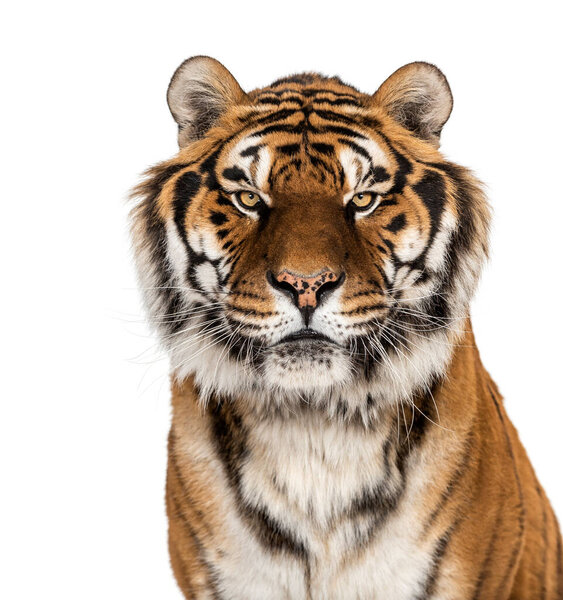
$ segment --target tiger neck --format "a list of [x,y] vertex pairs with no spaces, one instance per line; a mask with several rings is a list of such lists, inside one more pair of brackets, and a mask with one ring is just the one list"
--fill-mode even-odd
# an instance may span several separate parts
[[[298,410],[263,410],[245,397],[231,398],[212,397],[198,412],[202,428],[208,432],[210,444],[218,456],[229,483],[247,512],[252,513],[266,508],[270,517],[293,528],[306,521],[313,531],[326,531],[339,517],[341,507],[346,507],[361,521],[374,502],[382,503],[382,514],[392,512],[405,494],[406,470],[417,463],[434,472],[424,471],[425,482],[440,477],[440,469],[447,471],[461,453],[475,419],[481,368],[470,328],[456,349],[446,375],[429,390],[414,397],[414,405],[386,406],[376,411],[374,419],[370,421],[345,413],[330,416],[305,402]],[[175,390],[175,409],[183,402],[198,403],[197,388],[192,379]],[[424,461],[421,456],[432,452],[432,461]],[[176,436],[182,436],[181,427],[174,432]],[[309,545],[316,543],[312,533]]]

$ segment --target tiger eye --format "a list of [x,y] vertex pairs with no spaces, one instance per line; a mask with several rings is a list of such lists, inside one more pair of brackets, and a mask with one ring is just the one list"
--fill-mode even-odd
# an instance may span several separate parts
[[240,203],[244,206],[250,208],[254,208],[261,200],[257,193],[246,191],[244,192],[239,192],[237,196]]
[[365,208],[372,202],[373,198],[373,194],[369,193],[358,193],[353,196],[351,201],[354,206],[358,208]]

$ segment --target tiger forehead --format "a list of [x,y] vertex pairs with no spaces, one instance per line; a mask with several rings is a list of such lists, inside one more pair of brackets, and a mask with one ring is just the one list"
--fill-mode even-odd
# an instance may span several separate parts
[[302,191],[304,187],[321,187],[342,194],[356,188],[384,194],[391,186],[392,172],[396,162],[390,152],[381,128],[380,115],[369,102],[370,97],[347,85],[337,78],[329,78],[313,73],[306,73],[278,80],[269,86],[249,93],[249,102],[239,106],[234,120],[241,128],[237,133],[233,132],[223,149],[217,171],[225,189],[229,191],[248,189],[264,192],[288,191],[292,188]]
[[238,141],[227,154],[226,160],[223,164],[222,176],[233,185],[266,190],[278,187],[286,188],[293,183],[329,186],[338,190],[368,188],[380,192],[386,191],[392,180],[392,161],[381,145],[371,137],[356,132],[338,133],[314,133],[307,130],[296,132],[278,132],[270,135],[250,134]]
[[278,104],[284,102],[293,101],[303,104],[318,102],[326,102],[341,106],[363,106],[367,100],[368,96],[360,92],[354,87],[344,83],[337,77],[325,77],[316,73],[304,73],[279,79],[269,86],[251,92],[249,96],[256,104]]

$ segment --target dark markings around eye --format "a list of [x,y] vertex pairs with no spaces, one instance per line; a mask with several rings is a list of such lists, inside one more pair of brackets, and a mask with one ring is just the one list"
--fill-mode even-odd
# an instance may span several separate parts
[[384,228],[392,233],[396,233],[405,227],[407,221],[404,213],[401,213],[393,218],[389,224]]
[[248,178],[245,172],[237,166],[232,166],[234,167],[227,168],[223,170],[223,175],[226,179],[237,182],[242,180],[250,185],[251,183]]
[[370,179],[369,184],[371,185],[375,183],[379,183],[384,182],[390,179],[390,175],[383,166],[377,166],[370,169],[366,176],[364,181]]
[[378,206],[380,209],[384,207],[391,206],[395,206],[397,205],[397,201],[393,199],[385,199],[387,200],[382,200]]
[[210,219],[212,223],[218,226],[222,225],[228,221],[228,217],[223,213],[215,211],[213,211],[210,216]]
[[218,196],[216,201],[218,205],[223,206],[232,206],[232,202],[228,197],[223,194],[220,193]]
[[246,157],[251,156],[256,157],[257,154],[262,146],[262,144],[257,144],[259,145],[253,145],[248,147],[243,151],[240,154],[241,157]]

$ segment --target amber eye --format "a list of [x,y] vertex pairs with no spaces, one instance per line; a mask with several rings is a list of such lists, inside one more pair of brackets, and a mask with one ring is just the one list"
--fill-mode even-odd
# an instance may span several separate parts
[[367,192],[359,193],[354,195],[350,201],[353,207],[358,209],[363,210],[367,209],[373,202],[376,196],[375,194]]
[[248,191],[245,191],[236,193],[236,197],[239,203],[244,207],[252,209],[255,209],[262,201],[259,195],[254,192]]

